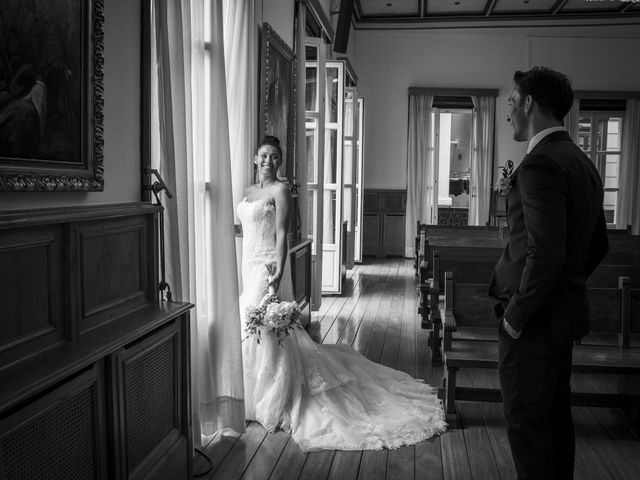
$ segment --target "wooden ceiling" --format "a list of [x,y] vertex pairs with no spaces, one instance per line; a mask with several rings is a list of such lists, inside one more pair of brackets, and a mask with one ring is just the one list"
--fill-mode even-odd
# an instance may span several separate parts
[[535,22],[554,24],[559,23],[579,23],[640,24],[640,0],[355,0],[354,24],[357,29],[366,28],[388,28],[392,25],[419,28],[458,22],[479,27],[503,23],[514,25]]

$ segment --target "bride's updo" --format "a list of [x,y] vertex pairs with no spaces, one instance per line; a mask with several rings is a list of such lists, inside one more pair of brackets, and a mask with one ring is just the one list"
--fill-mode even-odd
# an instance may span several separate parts
[[265,135],[259,144],[258,149],[263,146],[268,145],[277,148],[282,163],[284,161],[282,148],[280,144],[278,137],[269,135]]

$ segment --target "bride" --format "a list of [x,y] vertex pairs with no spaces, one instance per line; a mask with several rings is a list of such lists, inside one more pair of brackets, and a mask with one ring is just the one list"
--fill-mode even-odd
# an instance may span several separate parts
[[[280,346],[275,334],[262,335],[260,344],[252,336],[243,341],[243,355],[246,419],[258,421],[269,433],[281,428],[292,433],[292,437],[304,452],[325,449],[336,450],[376,450],[413,444],[443,432],[446,428],[442,407],[432,388],[403,373],[370,361],[348,345],[317,345],[302,328],[295,328]],[[285,269],[287,254],[287,234],[292,200],[288,186],[277,179],[277,172],[283,160],[279,139],[265,136],[254,158],[259,173],[259,183],[250,186],[236,211],[242,223],[243,239],[242,275],[244,287],[239,302],[244,324],[246,308],[258,305],[271,286],[283,300],[293,299],[291,281]],[[275,273],[270,276],[265,264],[275,264]]]

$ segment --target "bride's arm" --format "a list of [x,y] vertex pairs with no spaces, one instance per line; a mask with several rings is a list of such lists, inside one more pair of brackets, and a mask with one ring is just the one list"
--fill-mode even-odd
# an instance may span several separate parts
[[288,186],[284,184],[280,184],[275,195],[276,211],[276,271],[271,282],[277,292],[280,282],[286,264],[288,249],[287,237],[292,203],[292,198]]

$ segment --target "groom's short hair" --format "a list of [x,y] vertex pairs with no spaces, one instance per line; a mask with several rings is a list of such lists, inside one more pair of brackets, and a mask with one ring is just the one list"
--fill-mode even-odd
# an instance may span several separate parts
[[538,105],[542,113],[547,116],[551,116],[561,122],[572,107],[574,98],[573,92],[570,79],[564,74],[547,67],[541,66],[535,66],[527,71],[516,71],[514,75],[514,82],[518,90],[522,97],[530,95]]

